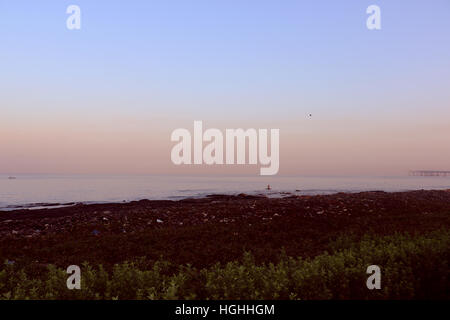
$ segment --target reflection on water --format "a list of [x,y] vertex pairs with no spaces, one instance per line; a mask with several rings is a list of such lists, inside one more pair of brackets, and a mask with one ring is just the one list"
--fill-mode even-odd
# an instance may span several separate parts
[[[302,195],[326,194],[338,192],[353,192],[374,190],[393,191],[399,191],[423,189],[450,189],[450,177],[415,177],[411,176],[397,177],[326,177],[278,176],[167,176],[159,175],[108,176],[92,175],[17,175],[14,180],[0,174],[0,209],[15,206],[42,207],[49,203],[60,205],[79,202],[117,202],[144,199],[180,199],[188,197],[202,197],[212,193],[229,194],[242,193],[257,194],[264,194],[270,196],[283,196],[287,193]],[[272,190],[265,190],[269,183]]]

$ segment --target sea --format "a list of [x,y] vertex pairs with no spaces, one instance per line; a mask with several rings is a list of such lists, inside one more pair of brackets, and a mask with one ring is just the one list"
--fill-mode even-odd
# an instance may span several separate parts
[[271,197],[280,197],[292,195],[307,195],[330,194],[340,192],[382,191],[393,192],[425,189],[429,190],[450,189],[450,177],[428,177],[408,176],[386,177],[356,176],[349,177],[329,176],[202,176],[146,175],[52,175],[34,174],[32,175],[0,175],[0,210],[5,211],[25,208],[34,209],[67,206],[79,203],[95,203],[126,202],[145,199],[155,200],[159,199],[170,200],[175,200],[187,198],[199,198],[214,194],[235,194],[244,193],[254,195],[265,195]]

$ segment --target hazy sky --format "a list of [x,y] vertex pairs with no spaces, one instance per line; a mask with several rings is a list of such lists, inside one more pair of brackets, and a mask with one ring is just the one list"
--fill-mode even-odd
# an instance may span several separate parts
[[[204,127],[229,128],[280,128],[280,174],[390,175],[407,173],[408,169],[433,169],[450,170],[450,4],[449,0],[343,1],[273,1],[256,0],[198,1],[111,1],[63,0],[44,1],[0,0],[0,173],[258,173],[260,166],[228,167],[177,167],[170,161],[170,133],[180,126],[192,130],[193,120],[203,120]],[[366,8],[372,4],[380,5],[382,30],[369,31],[366,27]],[[66,9],[71,3],[81,7],[81,30],[68,30]]]

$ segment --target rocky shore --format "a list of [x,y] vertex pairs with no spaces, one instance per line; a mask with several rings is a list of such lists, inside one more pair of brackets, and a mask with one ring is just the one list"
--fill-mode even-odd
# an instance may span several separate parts
[[262,260],[270,260],[277,256],[282,248],[290,255],[312,256],[326,250],[328,242],[344,234],[360,237],[367,233],[390,234],[397,232],[419,233],[450,226],[450,190],[434,191],[416,191],[389,193],[383,192],[339,193],[331,195],[303,196],[287,195],[282,198],[271,198],[241,194],[236,196],[213,195],[200,199],[188,199],[176,201],[155,201],[145,200],[126,203],[79,205],[53,209],[0,211],[0,259],[11,261],[33,261],[61,264],[89,261],[106,265],[140,257],[152,260],[163,256],[178,263],[190,263],[205,265],[220,261],[224,262],[240,256],[246,249]]

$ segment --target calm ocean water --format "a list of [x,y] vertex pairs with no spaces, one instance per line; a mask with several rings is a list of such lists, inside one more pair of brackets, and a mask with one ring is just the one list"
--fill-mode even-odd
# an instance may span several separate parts
[[[242,192],[252,194],[266,194],[270,196],[281,196],[286,192],[302,195],[326,194],[340,192],[352,192],[378,190],[389,191],[399,191],[423,189],[450,189],[450,177],[414,177],[410,176],[396,177],[348,177],[256,176],[183,176],[142,175],[124,176],[78,175],[19,175],[14,179],[8,179],[8,176],[0,175],[0,210],[10,210],[16,207],[28,207],[33,208],[40,207],[44,204],[79,202],[89,203],[94,202],[117,202],[144,199],[180,199],[188,197],[201,197],[211,194],[234,194]],[[273,187],[271,191],[264,190],[269,183]]]

